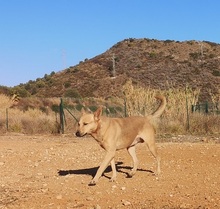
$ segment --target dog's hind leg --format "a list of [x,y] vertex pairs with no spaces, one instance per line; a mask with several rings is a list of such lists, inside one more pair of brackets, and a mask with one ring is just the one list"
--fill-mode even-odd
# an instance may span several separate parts
[[117,180],[116,179],[117,174],[115,162],[114,158],[113,158],[110,163],[111,163],[112,172],[112,176],[110,180],[111,181],[113,182]]
[[161,171],[160,168],[160,162],[161,160],[159,155],[158,155],[156,146],[155,142],[150,142],[152,143],[147,143],[149,149],[152,154],[155,158],[157,162],[157,173],[155,174],[159,175]]
[[132,146],[127,148],[128,152],[132,158],[133,162],[133,167],[131,171],[129,172],[128,176],[131,177],[135,174],[138,166],[138,161],[135,150],[135,146]]

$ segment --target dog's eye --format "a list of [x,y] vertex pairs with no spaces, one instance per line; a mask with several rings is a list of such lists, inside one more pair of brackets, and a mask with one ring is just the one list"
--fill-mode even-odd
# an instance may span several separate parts
[[83,123],[84,126],[89,124],[87,123]]

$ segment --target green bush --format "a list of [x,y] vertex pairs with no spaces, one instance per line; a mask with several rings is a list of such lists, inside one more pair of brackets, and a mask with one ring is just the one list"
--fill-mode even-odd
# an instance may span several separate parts
[[66,91],[64,95],[66,97],[80,98],[81,98],[81,96],[77,90],[73,89],[70,89],[66,90]]
[[97,106],[89,106],[89,109],[93,112],[94,112],[98,109]]
[[220,76],[220,71],[218,70],[213,70],[212,74],[215,76]]
[[64,83],[64,87],[67,88],[71,86],[71,82],[68,81]]

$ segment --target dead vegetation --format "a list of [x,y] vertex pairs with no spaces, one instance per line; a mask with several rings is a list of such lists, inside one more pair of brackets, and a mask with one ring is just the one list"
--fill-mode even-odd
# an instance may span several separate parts
[[[174,135],[190,133],[193,134],[219,134],[220,118],[217,113],[219,102],[219,94],[211,95],[216,109],[216,113],[212,112],[205,114],[205,112],[196,112],[192,113],[192,105],[198,104],[198,99],[200,95],[200,89],[192,89],[191,87],[177,88],[171,86],[168,90],[145,88],[133,84],[130,79],[123,87],[122,91],[123,91],[122,97],[110,97],[106,99],[100,98],[85,98],[81,99],[63,98],[65,118],[64,119],[65,133],[74,133],[76,123],[76,119],[80,117],[80,112],[82,108],[86,108],[87,110],[94,111],[100,106],[104,107],[102,113],[110,117],[123,117],[133,115],[148,115],[155,111],[158,104],[154,96],[159,93],[166,96],[167,100],[167,106],[164,113],[159,121],[155,122],[158,124],[158,134],[168,134]],[[6,132],[6,131],[32,134],[37,133],[60,133],[60,121],[59,110],[60,99],[58,98],[43,99],[37,98],[24,98],[15,103],[8,97],[4,95],[0,95],[0,132]]]

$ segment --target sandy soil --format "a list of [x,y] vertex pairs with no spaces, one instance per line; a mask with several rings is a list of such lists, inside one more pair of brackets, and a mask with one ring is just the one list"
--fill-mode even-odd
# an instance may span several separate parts
[[89,182],[96,171],[105,153],[94,140],[88,137],[83,139],[78,139],[73,136],[32,136],[7,134],[0,136],[0,209],[12,208],[55,209],[60,209],[83,208],[87,209],[124,208],[128,209],[133,208],[164,208],[168,209],[181,208],[220,208],[220,147],[219,138],[212,140],[199,140],[195,143],[187,141],[187,136],[181,138],[181,142],[162,142],[158,143],[158,147],[162,160],[162,173],[159,178],[154,175],[156,164],[149,151],[144,146],[140,145],[137,149],[138,157],[140,161],[139,169],[133,178],[126,178],[131,167],[131,159],[125,150],[119,151],[116,156],[118,173],[117,182],[108,182],[111,175],[111,170],[109,167],[96,186],[88,186]]

